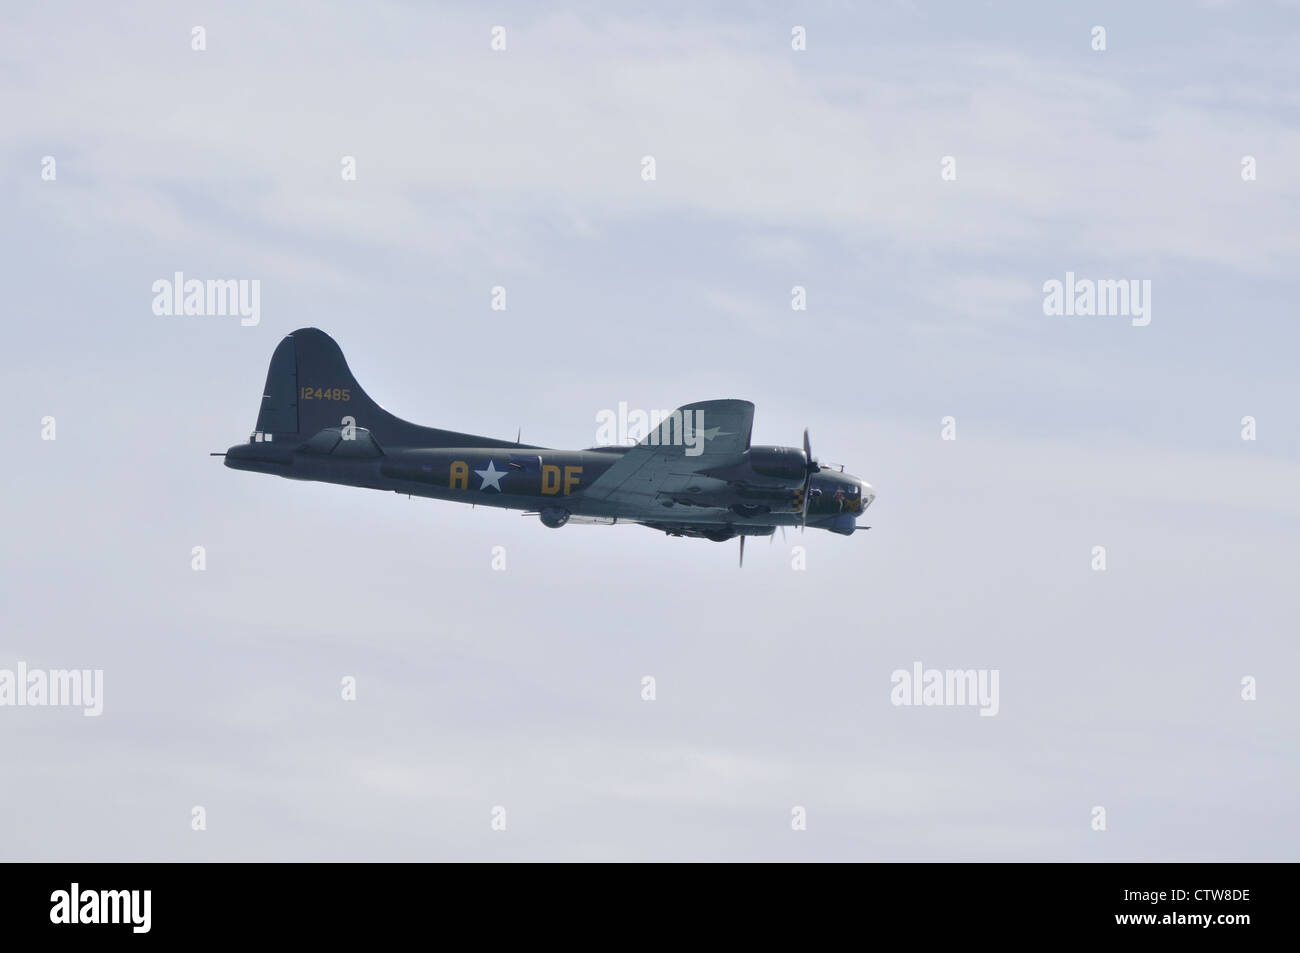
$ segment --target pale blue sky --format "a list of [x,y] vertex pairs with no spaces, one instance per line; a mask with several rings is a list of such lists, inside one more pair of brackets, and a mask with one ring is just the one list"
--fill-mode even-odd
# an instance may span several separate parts
[[[1042,4],[576,5],[545,15],[525,5],[140,4],[120,12],[77,2],[0,13],[0,237],[9,317],[0,370],[14,431],[4,469],[5,532],[0,548],[0,664],[105,669],[105,714],[0,708],[0,854],[19,859],[1297,859],[1298,706],[1294,698],[1300,499],[1295,261],[1300,250],[1300,104],[1294,61],[1300,18],[1295,4],[1095,4],[1065,12]],[[312,324],[335,335],[367,392],[410,421],[570,448],[592,443],[599,409],[739,396],[757,403],[754,442],[794,444],[808,425],[816,451],[876,485],[870,534],[754,542],[739,574],[733,545],[670,539],[637,527],[544,529],[534,518],[233,472],[208,457],[251,431],[269,356],[282,334]],[[1000,669],[1000,713],[892,708],[889,675],[914,663]],[[1043,316],[1041,284],[1066,274],[1153,281],[1152,322]],[[193,277],[260,279],[262,321],[153,316],[151,283],[180,270]],[[358,702],[337,700],[342,675],[358,678]],[[1259,701],[1239,700],[1242,676],[1259,678]],[[794,804],[808,808],[809,831],[788,829]],[[191,546],[207,546],[208,571],[190,571]],[[1092,546],[1107,546],[1109,571],[1090,571]],[[188,829],[193,804],[207,807],[209,830]],[[808,287],[808,312],[789,309],[794,284]],[[1105,834],[1088,830],[1095,804],[1110,812]],[[792,25],[808,27],[808,50],[790,51]],[[358,181],[340,180],[341,156],[357,156]],[[507,27],[507,51],[488,49],[492,25]],[[658,678],[658,701],[639,700],[644,674]],[[493,285],[508,288],[508,311],[488,308]],[[490,571],[491,547],[507,547],[508,571]],[[509,830],[488,829],[495,804],[507,806]],[[42,416],[58,418],[58,440],[39,440]],[[807,572],[789,569],[794,544],[807,546]],[[1241,156],[1257,158],[1258,181],[1241,181]],[[957,418],[957,442],[938,439],[943,416]],[[43,155],[57,158],[58,181],[40,181]],[[1258,419],[1258,441],[1240,440],[1242,416]],[[942,156],[957,158],[957,181],[940,181]],[[207,28],[207,51],[189,49],[193,25]],[[658,181],[639,178],[645,154],[657,157]],[[1100,24],[1109,49],[1092,52],[1088,31]]]

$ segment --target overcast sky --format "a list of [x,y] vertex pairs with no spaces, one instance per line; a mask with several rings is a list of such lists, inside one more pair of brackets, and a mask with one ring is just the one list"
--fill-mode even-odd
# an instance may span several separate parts
[[[118,10],[89,2],[9,5],[0,14],[0,246],[7,316],[0,372],[8,418],[0,544],[0,668],[103,669],[103,711],[0,706],[0,858],[40,860],[428,859],[1295,860],[1300,854],[1296,571],[1300,561],[1300,281],[1300,93],[1294,80],[1300,13],[1294,3],[994,4],[577,4],[542,14],[529,4],[136,4]],[[207,455],[248,437],[275,343],[303,325],[336,337],[364,389],[391,411],[418,423],[569,448],[595,443],[598,411],[732,397],[756,402],[754,443],[795,445],[809,426],[815,452],[876,486],[868,533],[753,540],[739,572],[734,544],[670,538],[636,526],[544,528],[534,517],[232,471]],[[999,671],[1000,710],[891,705],[891,673],[914,665]],[[154,315],[152,286],[175,274],[261,281],[261,319]],[[1045,315],[1043,285],[1078,278],[1151,281],[1150,319]],[[807,311],[791,310],[793,286],[807,288]]]

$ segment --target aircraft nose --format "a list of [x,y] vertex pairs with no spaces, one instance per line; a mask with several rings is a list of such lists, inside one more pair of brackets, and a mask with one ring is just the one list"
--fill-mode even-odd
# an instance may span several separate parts
[[860,481],[862,504],[862,509],[865,510],[871,505],[875,498],[874,488],[868,483],[864,481]]

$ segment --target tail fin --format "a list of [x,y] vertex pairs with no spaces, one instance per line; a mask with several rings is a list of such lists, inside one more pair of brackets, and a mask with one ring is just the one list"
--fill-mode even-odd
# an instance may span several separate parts
[[383,446],[462,447],[507,446],[514,442],[413,425],[387,412],[365,393],[354,378],[338,345],[330,336],[316,328],[303,328],[288,334],[276,348],[271,360],[256,428],[258,434],[271,434],[276,442],[307,439],[322,429],[344,425],[346,416],[359,428],[366,428]]

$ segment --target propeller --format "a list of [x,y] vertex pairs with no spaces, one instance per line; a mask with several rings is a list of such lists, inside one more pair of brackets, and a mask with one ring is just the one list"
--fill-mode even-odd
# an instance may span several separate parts
[[743,568],[744,547],[745,541],[745,537],[743,534],[739,536],[739,564],[740,568]]
[[817,461],[813,456],[811,449],[809,431],[805,428],[803,434],[803,448],[805,456],[806,473],[802,491],[802,508],[800,524],[801,534],[807,521],[810,501],[810,481],[812,475],[821,469]]

